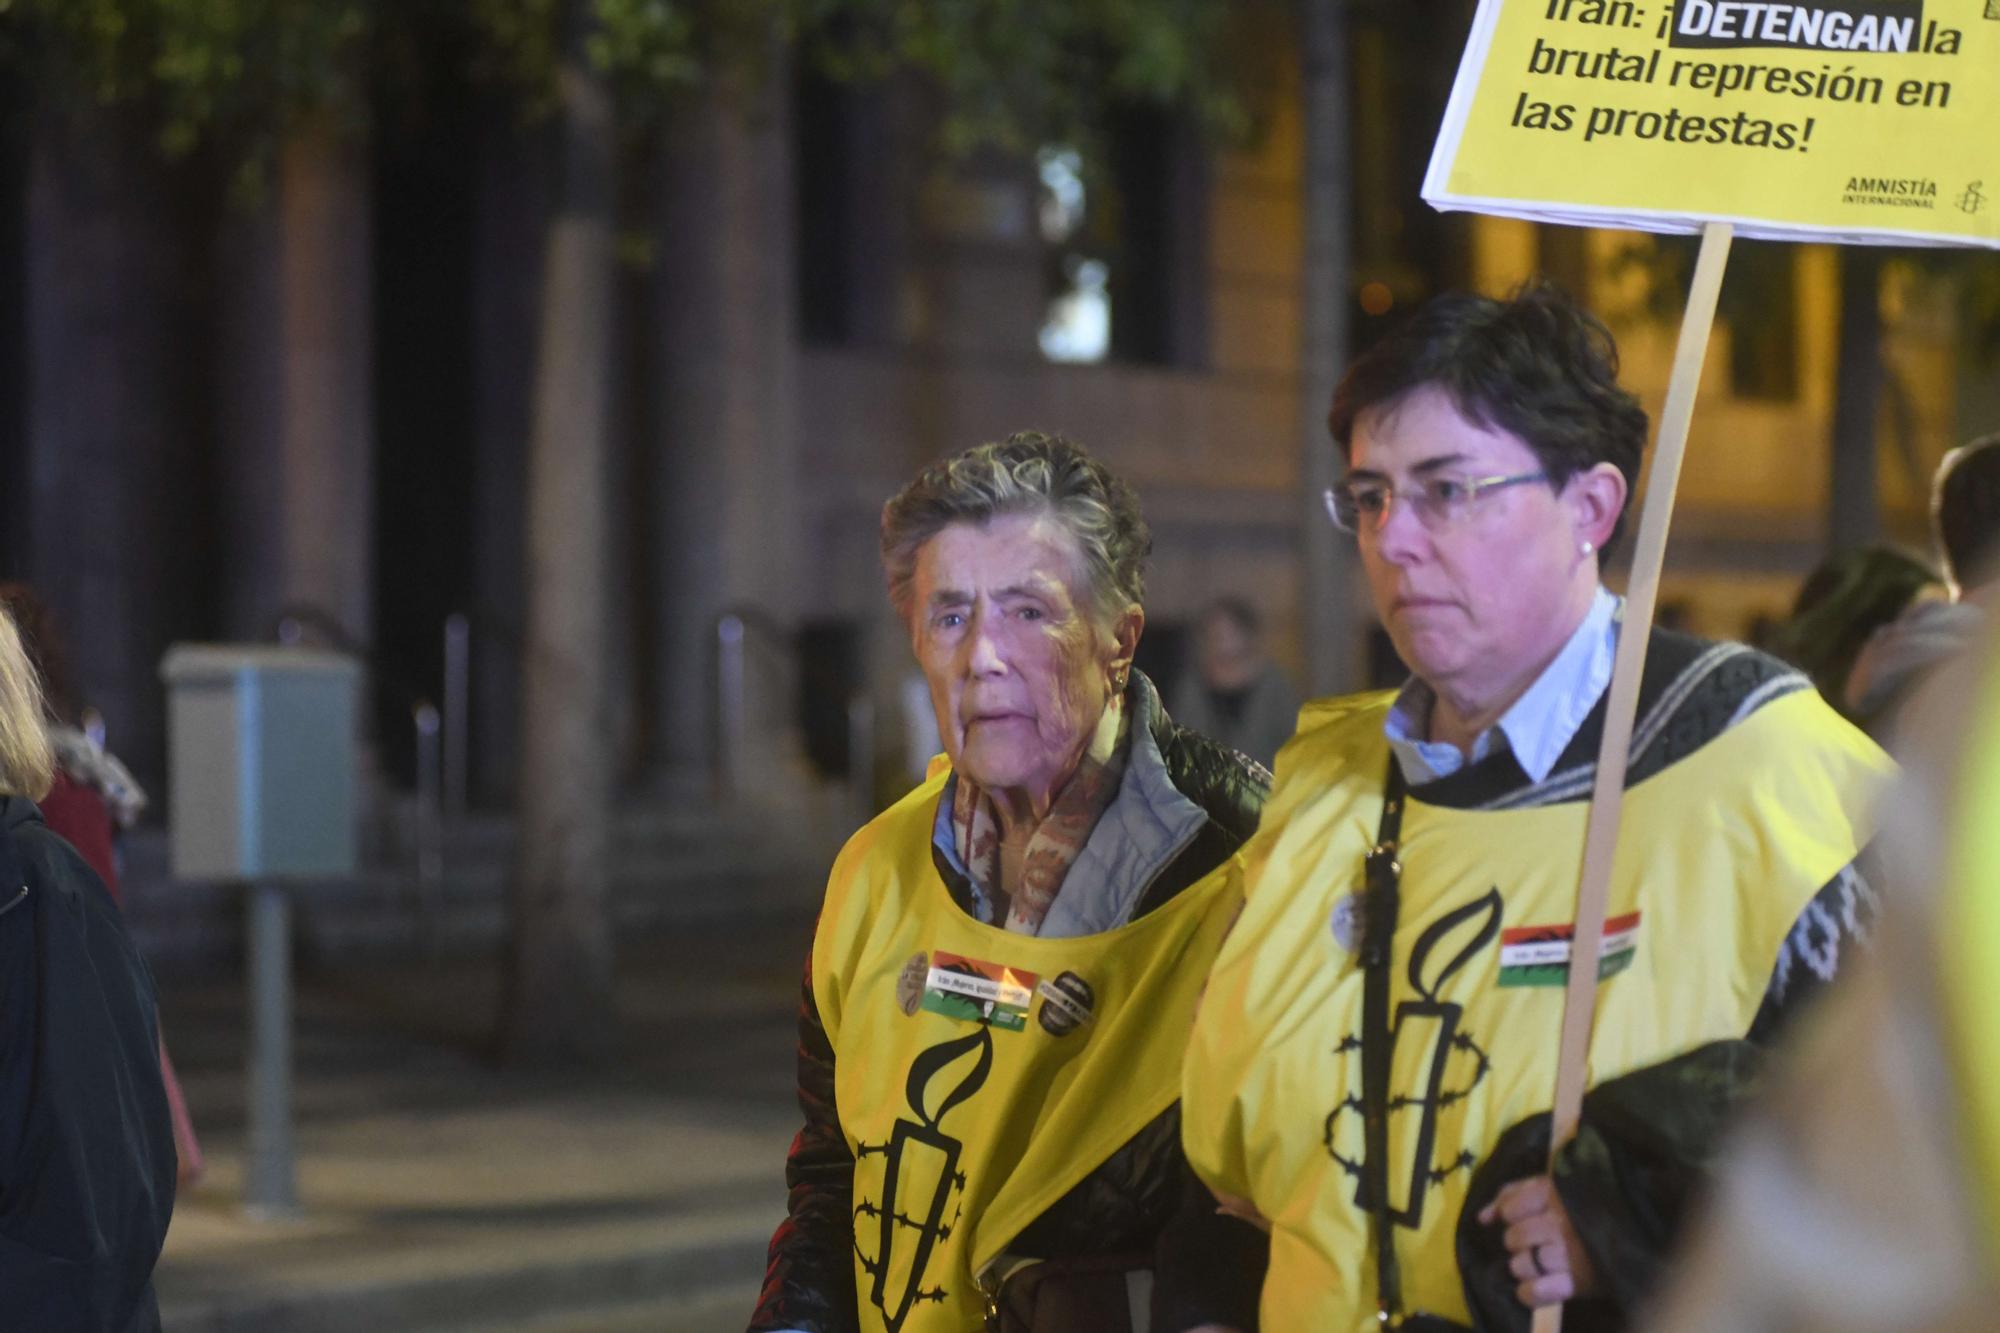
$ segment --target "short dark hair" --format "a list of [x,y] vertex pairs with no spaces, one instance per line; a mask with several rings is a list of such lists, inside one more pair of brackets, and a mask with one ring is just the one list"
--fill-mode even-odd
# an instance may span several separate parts
[[[1350,454],[1356,421],[1369,410],[1394,404],[1423,387],[1441,388],[1467,422],[1507,431],[1530,446],[1556,489],[1600,462],[1613,463],[1626,480],[1628,497],[1636,490],[1650,421],[1635,396],[1618,384],[1618,355],[1614,339],[1604,324],[1549,283],[1531,282],[1503,301],[1462,292],[1435,297],[1352,365],[1336,389],[1329,418],[1331,433],[1345,456]],[[1605,549],[1616,542],[1625,522],[1622,514]]]
[[1979,438],[1945,456],[1934,479],[1932,514],[1935,533],[1949,579],[1955,587],[1977,586],[1993,578],[2000,545],[2000,432]]

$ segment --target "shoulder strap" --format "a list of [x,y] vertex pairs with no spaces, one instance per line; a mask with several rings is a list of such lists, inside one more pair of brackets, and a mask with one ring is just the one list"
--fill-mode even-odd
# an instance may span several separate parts
[[1387,1121],[1393,1037],[1389,1026],[1389,993],[1393,943],[1399,912],[1400,865],[1398,847],[1407,786],[1393,752],[1388,759],[1383,808],[1376,842],[1364,859],[1365,889],[1361,959],[1364,968],[1362,1069],[1365,1146],[1362,1187],[1370,1217],[1377,1267],[1378,1309],[1385,1324],[1401,1314],[1400,1277],[1394,1247],[1394,1227],[1389,1207]]

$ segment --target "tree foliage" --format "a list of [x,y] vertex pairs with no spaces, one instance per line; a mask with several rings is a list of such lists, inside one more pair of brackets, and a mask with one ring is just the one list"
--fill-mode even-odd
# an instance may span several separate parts
[[[682,93],[716,74],[764,70],[775,43],[786,37],[793,0],[718,0],[695,4],[684,0],[586,0],[593,11],[585,51],[595,68],[607,77],[626,120],[650,120]],[[473,0],[468,10],[483,39],[482,69],[527,95],[532,110],[551,107],[562,50],[568,0]]]
[[104,104],[145,103],[156,109],[162,143],[170,152],[183,153],[217,136],[259,151],[282,140],[305,116],[361,114],[360,79],[368,42],[384,8],[381,0],[0,0],[0,17],[16,29],[17,49],[29,55],[44,87],[81,92]]
[[[373,79],[396,62],[377,60],[386,47],[421,39],[422,29],[472,28],[479,69],[512,83],[539,110],[550,106],[569,0],[233,0],[0,0],[0,14],[16,58],[28,60],[44,85],[82,93],[104,104],[142,103],[156,111],[163,146],[177,154],[214,141],[231,153],[257,159],[307,119],[333,115],[353,128],[365,122]],[[660,0],[585,0],[594,11],[589,55],[633,108],[643,109],[698,82],[705,72],[759,59],[781,27],[786,0],[739,0],[700,5]]]
[[938,95],[940,144],[955,156],[986,148],[1019,155],[1051,141],[1094,147],[1112,111],[1131,105],[1177,108],[1213,135],[1241,135],[1250,124],[1255,54],[1270,48],[1248,36],[1278,6],[1246,0],[796,0],[795,22],[804,52],[836,77],[864,81],[910,70],[929,80]]
[[[1091,146],[1114,108],[1134,104],[1178,109],[1217,136],[1242,134],[1252,122],[1250,90],[1260,82],[1259,58],[1273,49],[1268,29],[1255,26],[1282,12],[1277,0],[593,0],[597,22],[589,54],[611,81],[627,120],[644,120],[671,106],[673,96],[716,75],[763,76],[774,54],[787,48],[835,79],[863,84],[910,73],[932,85],[941,147],[954,156],[988,148],[1020,155],[1051,141]],[[545,104],[558,61],[563,0],[473,0],[472,12],[488,40],[488,66]]]
[[306,118],[365,124],[373,79],[396,64],[381,54],[428,23],[471,28],[478,69],[515,90],[531,112],[552,107],[565,21],[573,2],[591,6],[590,58],[611,84],[627,124],[644,124],[710,77],[761,77],[787,47],[839,79],[866,81],[912,73],[934,89],[940,145],[955,156],[986,148],[1022,154],[1051,141],[1095,148],[1112,112],[1133,105],[1173,108],[1216,136],[1241,135],[1253,122],[1251,91],[1267,83],[1272,20],[1284,12],[1280,0],[458,0],[0,0],[0,39],[28,57],[44,82],[109,104],[142,103],[154,109],[163,146],[178,154],[210,142],[255,169]]

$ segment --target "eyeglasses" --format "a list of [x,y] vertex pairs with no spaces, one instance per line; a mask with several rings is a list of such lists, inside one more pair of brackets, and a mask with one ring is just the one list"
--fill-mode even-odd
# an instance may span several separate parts
[[1403,492],[1384,480],[1346,480],[1324,491],[1324,499],[1330,519],[1340,531],[1359,534],[1365,526],[1376,529],[1385,522],[1391,506],[1398,499],[1408,504],[1421,524],[1432,531],[1458,523],[1480,497],[1506,487],[1549,479],[1545,470],[1519,474],[1471,478],[1449,475],[1427,475],[1416,480]]

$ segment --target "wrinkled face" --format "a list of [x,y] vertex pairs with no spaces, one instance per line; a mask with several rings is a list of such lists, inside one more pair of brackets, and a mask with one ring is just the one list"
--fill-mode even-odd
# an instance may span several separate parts
[[1377,612],[1406,666],[1434,689],[1460,697],[1482,697],[1549,662],[1581,618],[1596,585],[1596,560],[1579,552],[1584,536],[1600,544],[1610,523],[1573,503],[1582,475],[1559,492],[1540,482],[1498,488],[1482,495],[1451,525],[1432,529],[1399,497],[1428,475],[1476,479],[1536,472],[1542,467],[1531,447],[1502,429],[1481,427],[1465,420],[1443,390],[1422,388],[1360,416],[1351,438],[1349,476],[1386,481],[1399,495],[1381,521],[1363,520],[1358,542]]
[[1131,655],[1116,635],[1099,632],[1088,614],[1081,553],[1069,533],[1047,515],[1011,514],[981,524],[953,523],[927,542],[918,552],[910,611],[913,648],[929,683],[941,736],[953,766],[984,788],[1043,798],[1064,780],[1085,748]]

